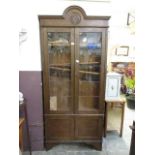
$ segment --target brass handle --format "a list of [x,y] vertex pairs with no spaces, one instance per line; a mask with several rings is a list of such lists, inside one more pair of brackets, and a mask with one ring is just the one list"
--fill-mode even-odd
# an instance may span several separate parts
[[79,63],[79,60],[76,59],[76,63]]
[[72,47],[74,45],[76,44],[73,42],[71,42]]

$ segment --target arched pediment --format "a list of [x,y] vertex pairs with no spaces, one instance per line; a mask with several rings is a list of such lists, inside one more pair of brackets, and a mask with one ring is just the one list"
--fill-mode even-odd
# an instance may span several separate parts
[[96,26],[101,27],[108,27],[108,21],[110,17],[111,16],[87,16],[83,8],[82,8],[78,6],[69,6],[69,7],[65,9],[62,15],[63,16],[50,15],[44,16],[39,16],[40,22],[40,26],[47,26],[68,27],[92,27]]
[[77,25],[86,17],[86,13],[85,12],[81,7],[77,6],[71,6],[65,9],[63,14],[64,18],[70,21],[73,25]]

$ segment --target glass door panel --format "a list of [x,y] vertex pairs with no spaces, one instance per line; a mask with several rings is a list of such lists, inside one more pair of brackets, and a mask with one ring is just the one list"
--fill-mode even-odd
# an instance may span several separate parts
[[91,112],[98,112],[99,108],[100,92],[99,94],[100,88],[99,90],[100,82],[100,73],[101,57],[101,53],[102,49],[101,45],[102,41],[102,32],[79,32],[79,40],[80,44],[79,49],[79,59],[78,72],[79,76],[78,81],[78,106],[78,111],[80,112],[84,111]]
[[50,111],[57,112],[64,112],[71,111],[72,107],[71,102],[72,104],[71,84],[71,37],[71,33],[69,32],[48,32],[48,50],[49,78],[49,93],[50,91],[49,98],[49,107]]

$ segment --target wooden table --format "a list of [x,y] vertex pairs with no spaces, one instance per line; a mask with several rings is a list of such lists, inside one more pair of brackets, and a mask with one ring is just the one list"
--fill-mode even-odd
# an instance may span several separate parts
[[23,130],[25,119],[23,118],[19,118],[19,146],[21,151],[23,151]]
[[125,98],[121,97],[120,98],[116,100],[108,99],[105,100],[105,120],[104,118],[105,122],[104,121],[105,127],[104,125],[105,128],[104,133],[104,137],[106,137],[107,129],[108,114],[108,108],[111,103],[111,108],[116,107],[121,108],[121,117],[120,132],[120,137],[122,137],[123,132],[124,118],[125,104],[126,101]]

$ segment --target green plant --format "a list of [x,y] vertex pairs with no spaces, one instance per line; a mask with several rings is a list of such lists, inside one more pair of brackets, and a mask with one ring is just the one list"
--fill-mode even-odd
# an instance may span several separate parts
[[126,87],[126,94],[134,94],[135,92],[135,78],[133,77],[127,76],[129,77],[125,77],[124,79],[124,83]]
[[126,87],[126,95],[127,107],[130,109],[135,109],[135,78],[131,77],[125,77],[124,83]]
[[125,73],[124,80],[125,92],[126,96],[127,106],[129,109],[135,109],[135,71],[133,67],[129,67],[131,68],[127,68]]

